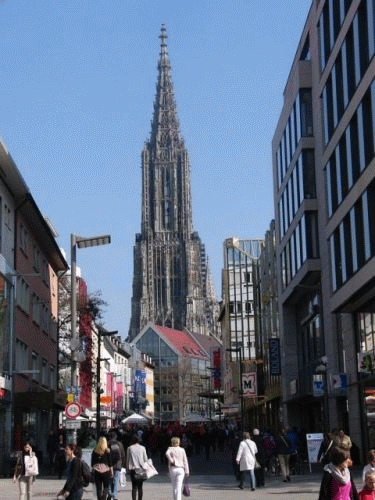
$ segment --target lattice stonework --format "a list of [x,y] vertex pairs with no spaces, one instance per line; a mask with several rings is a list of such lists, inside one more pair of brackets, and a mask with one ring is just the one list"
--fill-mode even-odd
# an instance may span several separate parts
[[160,37],[161,41],[156,92],[150,138],[145,144],[142,154],[142,216],[141,233],[136,235],[134,251],[134,267],[132,311],[129,333],[129,340],[133,339],[148,322],[179,329],[188,328],[193,331],[208,334],[214,323],[211,308],[206,305],[212,302],[212,292],[208,301],[206,281],[208,274],[204,247],[197,233],[193,231],[191,197],[189,156],[180,132],[179,121],[176,109],[170,63],[166,41],[167,37],[165,25],[162,25]]

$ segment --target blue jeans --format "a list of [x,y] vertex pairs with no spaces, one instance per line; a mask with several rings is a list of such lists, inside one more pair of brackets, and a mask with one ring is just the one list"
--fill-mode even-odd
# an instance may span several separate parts
[[251,470],[247,470],[241,471],[240,487],[241,486],[243,486],[247,478],[248,478],[250,486],[251,489],[255,489],[256,485],[254,469],[249,469]]
[[118,494],[120,478],[120,470],[113,469],[113,476],[110,482],[109,489],[109,494],[112,496],[114,500],[118,500]]

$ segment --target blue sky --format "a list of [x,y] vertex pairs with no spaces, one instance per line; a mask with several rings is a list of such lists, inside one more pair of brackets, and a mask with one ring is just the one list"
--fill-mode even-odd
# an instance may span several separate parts
[[312,0],[121,0],[0,0],[0,132],[42,212],[51,219],[59,232],[58,243],[66,252],[69,260],[70,233],[86,236],[109,233],[113,243],[106,247],[77,250],[77,260],[90,291],[100,290],[108,305],[105,317],[106,327],[126,337],[130,319],[133,267],[133,246],[136,233],[140,231],[141,209],[141,151],[150,131],[159,53],[160,24],[167,24],[169,51],[180,125],[191,159],[193,222],[207,248],[218,299],[221,295],[222,244],[225,238],[236,236],[242,238],[263,237],[273,216],[271,140],[282,105],[283,91],[310,5]]

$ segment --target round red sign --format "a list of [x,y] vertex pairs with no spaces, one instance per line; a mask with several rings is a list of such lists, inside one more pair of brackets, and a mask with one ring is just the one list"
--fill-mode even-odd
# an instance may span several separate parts
[[78,417],[81,413],[82,410],[80,404],[76,402],[72,402],[72,403],[67,404],[65,408],[65,415],[70,419],[74,419]]

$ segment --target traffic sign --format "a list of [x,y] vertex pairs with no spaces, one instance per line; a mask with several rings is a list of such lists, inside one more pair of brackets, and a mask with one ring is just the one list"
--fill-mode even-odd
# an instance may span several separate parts
[[82,410],[82,409],[79,403],[75,402],[70,402],[72,403],[68,403],[65,408],[65,415],[70,419],[74,419],[78,417],[81,414]]
[[66,421],[65,425],[66,429],[79,429],[81,425],[81,421],[69,420],[70,421]]

